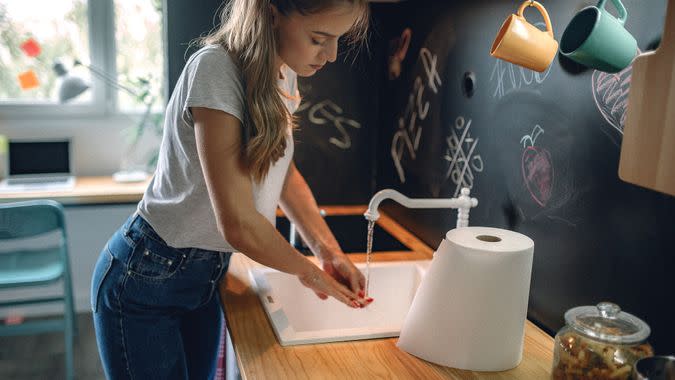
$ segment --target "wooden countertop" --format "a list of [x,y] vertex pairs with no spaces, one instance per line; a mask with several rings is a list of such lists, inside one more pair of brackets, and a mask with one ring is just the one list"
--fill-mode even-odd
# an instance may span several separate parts
[[99,177],[76,177],[74,188],[67,190],[27,191],[15,192],[4,192],[0,193],[0,202],[24,201],[34,199],[51,199],[59,202],[65,205],[121,203],[134,203],[140,201],[151,179],[142,182],[124,183],[120,183],[113,181],[112,177],[106,176]]
[[[501,372],[472,372],[440,366],[420,359],[395,347],[398,338],[392,338],[282,347],[277,341],[271,326],[249,280],[248,268],[261,265],[238,253],[232,256],[227,276],[220,286],[221,297],[242,379],[265,379],[282,378],[305,379],[366,379],[375,378],[398,379],[549,379],[551,374],[553,338],[526,320],[523,359],[519,366],[512,370]],[[434,251],[382,212],[378,224],[414,251],[410,252],[378,252],[373,256],[373,261],[417,260],[430,259]],[[365,206],[350,206],[347,211],[341,207],[324,207],[329,215],[359,214],[365,211]],[[365,254],[351,254],[350,258],[356,262],[365,262]]]

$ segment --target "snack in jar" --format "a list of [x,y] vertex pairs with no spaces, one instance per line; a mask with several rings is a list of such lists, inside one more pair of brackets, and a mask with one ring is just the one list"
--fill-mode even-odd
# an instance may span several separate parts
[[653,349],[647,341],[650,331],[649,326],[639,318],[622,311],[618,305],[608,302],[603,302],[595,306],[583,306],[572,308],[565,313],[566,324],[555,336],[552,379],[597,380],[611,379],[616,380],[630,380],[633,366],[636,361],[644,357],[653,356]]

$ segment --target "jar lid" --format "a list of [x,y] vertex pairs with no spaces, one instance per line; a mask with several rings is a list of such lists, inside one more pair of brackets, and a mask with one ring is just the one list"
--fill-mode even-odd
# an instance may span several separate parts
[[565,320],[567,324],[580,333],[591,338],[605,342],[624,344],[630,344],[639,343],[645,341],[650,334],[650,328],[645,322],[631,314],[622,311],[618,305],[608,302],[603,302],[595,306],[583,306],[572,308],[565,313]]

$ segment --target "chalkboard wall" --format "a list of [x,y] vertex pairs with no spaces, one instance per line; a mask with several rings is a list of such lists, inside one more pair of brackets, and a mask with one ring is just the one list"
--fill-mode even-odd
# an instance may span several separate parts
[[[409,27],[411,40],[399,78],[381,78],[379,145],[377,168],[377,188],[394,188],[411,197],[453,197],[463,185],[471,188],[480,205],[471,212],[470,224],[512,229],[533,238],[535,249],[528,317],[552,334],[563,325],[563,313],[571,307],[609,300],[645,320],[652,327],[651,341],[659,353],[675,353],[675,323],[668,312],[675,288],[675,250],[671,242],[675,227],[675,198],[622,182],[617,176],[619,157],[631,69],[612,75],[586,69],[558,56],[548,71],[539,74],[490,57],[491,43],[505,18],[516,11],[520,2],[491,0],[450,2],[412,1],[376,8],[384,43],[396,47],[396,41]],[[409,210],[391,203],[383,205],[387,211],[430,245],[436,247],[448,229],[453,228],[456,214],[447,210]],[[629,16],[626,27],[636,38],[641,50],[654,49],[663,30],[665,1],[624,0]],[[542,1],[552,20],[557,41],[575,12],[591,3],[584,1]],[[532,8],[525,12],[529,21],[542,24],[542,17]]]
[[303,100],[299,109],[296,113],[299,128],[294,135],[296,142],[294,159],[299,170],[305,177],[320,204],[366,204],[375,188],[374,165],[376,161],[376,151],[375,146],[378,129],[378,93],[377,80],[382,65],[373,64],[378,50],[362,48],[357,51],[350,51],[345,46],[335,62],[327,65],[313,77],[299,78],[299,89]]
[[195,51],[197,47],[189,45],[194,39],[207,34],[220,22],[218,11],[223,3],[223,0],[202,0],[198,1],[184,0],[163,0],[165,31],[165,41],[167,58],[166,62],[167,70],[167,89],[170,95],[166,96],[167,102],[177,82],[188,58]]

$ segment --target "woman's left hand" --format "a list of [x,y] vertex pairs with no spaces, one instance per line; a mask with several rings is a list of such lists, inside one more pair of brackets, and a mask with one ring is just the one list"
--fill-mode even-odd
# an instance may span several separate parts
[[[341,252],[332,254],[328,259],[322,261],[322,266],[325,272],[339,282],[350,288],[353,292],[364,298],[365,277],[355,266],[347,256]],[[365,301],[368,303],[372,302],[372,299]],[[320,298],[325,299],[322,295],[318,294]]]

